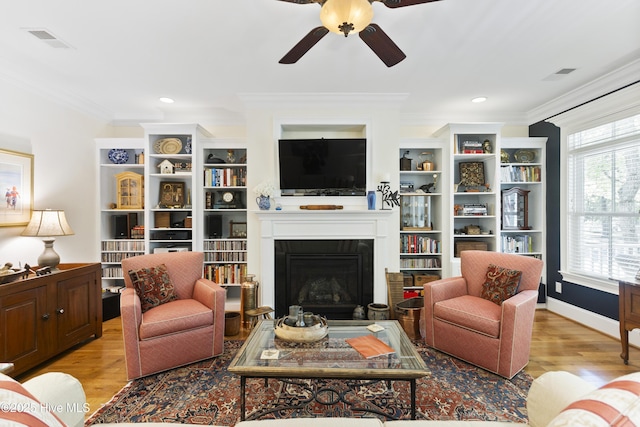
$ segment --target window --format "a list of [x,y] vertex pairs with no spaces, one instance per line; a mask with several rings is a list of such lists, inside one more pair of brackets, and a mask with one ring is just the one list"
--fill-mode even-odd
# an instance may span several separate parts
[[568,272],[597,279],[606,279],[633,276],[640,267],[640,114],[567,135],[567,144],[567,264]]

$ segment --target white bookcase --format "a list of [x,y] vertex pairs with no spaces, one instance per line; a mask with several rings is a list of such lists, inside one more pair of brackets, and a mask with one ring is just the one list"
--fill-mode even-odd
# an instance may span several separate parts
[[527,208],[528,229],[518,229],[512,224],[501,223],[500,236],[500,251],[538,257],[545,262],[546,246],[546,167],[546,138],[522,137],[524,138],[502,138],[500,157],[500,187],[501,193],[509,189],[519,188],[527,192],[528,200]]
[[[139,231],[145,224],[144,209],[117,209],[117,187],[116,176],[124,172],[132,172],[144,177],[144,166],[145,141],[141,138],[102,138],[96,140],[97,184],[98,182],[97,196],[99,207],[98,231],[100,244],[99,253],[102,269],[102,287],[106,289],[124,286],[122,279],[122,271],[120,263],[123,258],[146,253],[146,243],[143,234],[131,233],[131,228],[135,225]],[[109,158],[109,153],[113,150],[126,153],[127,160],[123,163],[116,163]]]
[[450,274],[455,276],[460,274],[459,253],[465,249],[476,249],[494,251],[499,250],[500,219],[500,195],[499,156],[501,144],[500,130],[503,124],[495,123],[450,124],[439,130],[435,135],[447,139],[450,152],[447,168],[448,182],[451,183],[447,209],[449,221],[446,239],[449,252]]
[[399,237],[400,271],[405,275],[405,291],[419,294],[425,280],[432,280],[446,276],[448,270],[443,262],[446,245],[443,241],[448,218],[443,215],[445,202],[443,195],[447,190],[447,181],[443,174],[443,166],[448,165],[446,143],[441,139],[406,139],[401,141],[399,150],[400,164],[399,178],[400,192],[400,212]]
[[[122,258],[141,254],[168,251],[202,251],[205,255],[204,275],[228,288],[226,310],[237,311],[240,306],[240,286],[247,273],[247,200],[246,182],[247,168],[247,148],[244,140],[214,138],[198,124],[142,124],[145,134],[144,138],[102,138],[96,140],[98,171],[98,199],[100,214],[98,227],[103,288],[123,286],[123,274],[120,264]],[[144,191],[143,206],[139,209],[116,209],[117,195],[116,176],[123,172],[133,172],[142,176]],[[109,159],[109,151],[114,150],[125,150],[128,160],[120,165]],[[126,236],[116,232],[124,226]],[[116,217],[119,225],[116,231]],[[134,224],[137,230],[131,232]]]

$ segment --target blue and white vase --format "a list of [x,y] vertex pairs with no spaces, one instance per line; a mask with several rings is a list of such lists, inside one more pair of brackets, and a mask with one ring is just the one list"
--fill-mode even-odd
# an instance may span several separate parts
[[256,198],[256,203],[257,203],[260,210],[269,210],[270,208],[270,199],[268,196],[264,196],[260,196]]
[[367,196],[367,200],[368,210],[375,210],[376,206],[376,192],[374,191],[368,191]]

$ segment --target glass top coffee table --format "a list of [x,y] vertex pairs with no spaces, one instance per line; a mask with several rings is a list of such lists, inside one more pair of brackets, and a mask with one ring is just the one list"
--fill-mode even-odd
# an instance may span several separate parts
[[[262,320],[256,325],[247,339],[230,364],[228,370],[240,376],[241,390],[241,419],[245,420],[245,387],[247,378],[264,378],[266,383],[268,378],[287,379],[291,378],[302,379],[321,378],[326,379],[371,380],[402,381],[410,381],[411,418],[415,419],[416,412],[415,403],[416,379],[424,377],[430,374],[421,356],[398,322],[394,320],[376,321],[328,320],[328,335],[319,341],[310,343],[296,343],[283,340],[275,336],[274,327],[275,320]],[[345,339],[373,335],[393,349],[394,353],[366,358],[351,346]],[[374,323],[384,329],[374,333],[366,327]]]

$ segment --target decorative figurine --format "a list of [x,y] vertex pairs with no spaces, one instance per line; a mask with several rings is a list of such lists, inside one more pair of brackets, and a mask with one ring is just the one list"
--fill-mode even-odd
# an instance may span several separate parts
[[390,187],[389,182],[382,181],[378,187],[377,191],[382,193],[382,209],[384,210],[386,204],[391,208],[394,206],[400,206],[398,191],[392,192]]

